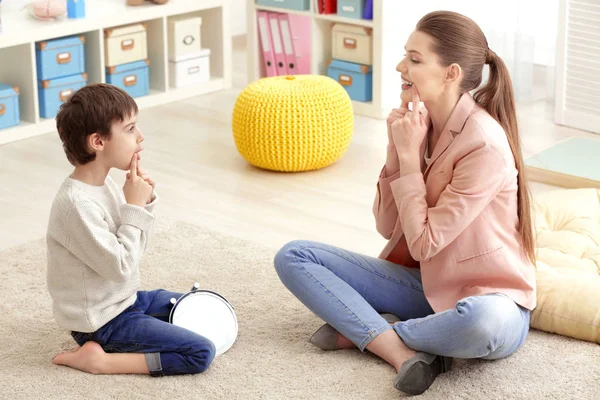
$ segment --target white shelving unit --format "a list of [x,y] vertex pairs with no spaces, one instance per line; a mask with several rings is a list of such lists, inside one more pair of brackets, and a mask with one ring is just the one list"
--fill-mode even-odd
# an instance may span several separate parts
[[373,63],[372,67],[373,81],[373,92],[372,101],[368,102],[353,101],[353,105],[355,114],[381,119],[385,118],[392,108],[399,106],[400,100],[401,85],[400,74],[396,71],[396,67],[404,55],[404,46],[409,34],[413,31],[416,20],[412,19],[405,20],[407,3],[397,0],[374,0],[373,20],[355,19],[340,17],[334,14],[319,14],[315,7],[315,1],[310,1],[310,10],[300,11],[257,5],[254,0],[248,0],[247,5],[248,49],[248,81],[252,82],[265,76],[257,24],[257,11],[264,11],[277,12],[301,15],[309,18],[311,25],[311,74],[327,75],[328,64],[332,57],[332,40],[331,27],[336,23],[343,23],[357,25],[373,29]]
[[[21,122],[18,126],[0,130],[0,145],[42,134],[55,131],[55,120],[39,118],[38,85],[35,50],[35,42],[73,35],[85,35],[85,65],[89,83],[106,82],[104,55],[104,29],[142,22],[147,23],[148,56],[150,60],[150,94],[135,99],[140,109],[142,109],[232,87],[232,58],[230,16],[231,0],[174,0],[161,6],[148,1],[144,5],[133,7],[126,6],[126,0],[86,0],[86,19],[63,19],[52,21],[38,21],[24,9],[4,9],[2,17],[3,31],[0,35],[0,83],[20,86],[20,101]],[[180,15],[198,16],[202,18],[201,36],[202,48],[210,48],[210,81],[192,86],[180,88],[169,88],[168,37],[167,19]]]

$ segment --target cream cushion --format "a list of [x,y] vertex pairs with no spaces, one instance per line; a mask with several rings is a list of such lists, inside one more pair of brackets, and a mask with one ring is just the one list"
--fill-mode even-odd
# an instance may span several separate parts
[[537,242],[537,306],[532,314],[531,325],[534,328],[583,340],[600,343],[600,189],[561,189],[534,196],[532,208]]

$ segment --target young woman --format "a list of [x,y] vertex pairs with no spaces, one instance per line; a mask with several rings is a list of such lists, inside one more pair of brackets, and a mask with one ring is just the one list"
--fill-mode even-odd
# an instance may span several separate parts
[[[403,80],[400,108],[393,110],[388,118],[387,158],[378,180],[373,210],[378,232],[389,241],[378,258],[370,257],[320,243],[297,240],[287,244],[275,256],[275,267],[282,282],[300,301],[327,323],[311,337],[310,342],[325,350],[357,347],[380,356],[396,368],[395,388],[410,394],[420,394],[428,389],[437,376],[450,368],[454,357],[496,359],[510,355],[520,347],[527,336],[531,311],[536,306],[534,245],[528,197],[510,77],[505,64],[488,46],[486,38],[475,22],[458,13],[438,11],[423,16],[406,43],[406,56],[396,67]],[[487,84],[472,96],[470,92],[480,87],[484,65],[489,65],[490,75]],[[412,101],[412,112],[406,106]]]

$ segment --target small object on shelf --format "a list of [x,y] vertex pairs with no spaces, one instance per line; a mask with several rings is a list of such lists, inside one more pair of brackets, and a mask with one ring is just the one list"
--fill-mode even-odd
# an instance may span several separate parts
[[84,73],[53,79],[40,81],[38,88],[39,103],[40,113],[40,117],[45,118],[54,118],[57,114],[61,104],[68,100],[69,97],[82,87],[86,85],[88,77],[86,73]]
[[67,0],[67,16],[71,19],[84,18],[86,13],[85,10],[85,0]]
[[85,60],[84,51],[85,38],[82,34],[81,36],[70,36],[44,41],[36,42],[36,54],[37,80],[47,80],[81,73],[85,72]]
[[147,32],[145,23],[136,24],[113,28],[104,29],[105,43],[105,66],[110,67],[144,60],[148,58],[147,51]]
[[355,19],[360,19],[362,18],[365,6],[365,0],[338,0],[337,11],[337,16]]
[[[139,6],[143,4],[145,0],[127,0],[127,5],[130,6]],[[156,4],[165,4],[169,1],[167,0],[150,0]]]
[[337,12],[337,0],[318,0],[317,7],[319,14],[336,14]]
[[310,8],[310,0],[256,0],[257,5],[267,6],[276,8],[289,9],[301,11],[308,11]]
[[168,19],[168,44],[169,60],[175,60],[177,57],[192,53],[197,53],[202,50],[201,41],[201,33],[202,17],[195,17],[185,16],[183,17],[174,17]]
[[28,9],[30,14],[35,18],[44,21],[50,21],[60,17],[64,16],[67,11],[66,2],[63,0],[35,0],[28,4]]
[[139,97],[147,95],[149,92],[149,69],[150,61],[146,59],[146,60],[137,61],[130,63],[107,67],[106,70],[106,82],[125,90],[131,97]]
[[364,65],[338,60],[332,60],[328,68],[328,76],[342,85],[346,90],[352,100],[364,102],[372,101],[372,67],[368,65]]
[[365,65],[372,65],[372,29],[356,25],[336,23],[332,28],[332,58]]
[[374,19],[373,18],[373,0],[366,0],[363,15],[363,19],[370,20]]
[[177,88],[196,84],[209,81],[210,79],[210,49],[204,49],[199,52],[189,54],[184,54],[173,60],[169,59],[169,76],[170,86]]
[[14,126],[19,125],[20,121],[19,94],[19,88],[20,87],[6,84],[0,84],[0,130]]

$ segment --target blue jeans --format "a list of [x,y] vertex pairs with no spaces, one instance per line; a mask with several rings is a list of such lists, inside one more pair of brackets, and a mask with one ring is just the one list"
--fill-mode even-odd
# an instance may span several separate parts
[[151,376],[159,376],[202,373],[208,368],[215,356],[215,346],[211,341],[189,330],[174,325],[168,322],[172,305],[169,300],[173,297],[178,298],[183,294],[159,290],[150,291],[139,291],[135,303],[112,320],[95,332],[91,333],[72,332],[73,339],[81,346],[88,341],[98,342],[106,352],[137,353],[144,353]]
[[[284,246],[276,255],[274,261],[276,270],[282,282],[305,306],[351,341],[362,351],[376,336],[393,328],[406,345],[414,350],[448,357],[496,359],[508,356],[519,348],[529,332],[530,311],[519,306],[505,295],[496,294],[468,297],[457,302],[456,307],[439,313],[434,313],[424,294],[419,270],[404,267],[382,259],[362,255],[324,244],[307,241],[292,241]],[[392,313],[402,320],[391,326],[379,313]]]

